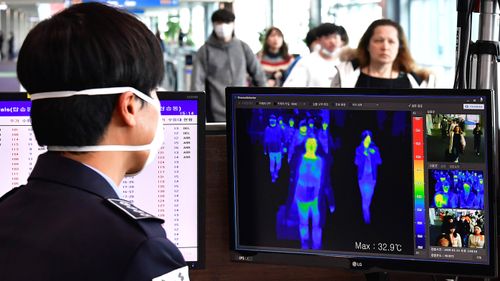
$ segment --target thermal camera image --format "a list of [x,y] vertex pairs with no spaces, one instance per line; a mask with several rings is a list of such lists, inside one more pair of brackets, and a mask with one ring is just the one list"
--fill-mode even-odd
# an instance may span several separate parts
[[400,253],[410,253],[412,246],[412,176],[411,117],[409,112],[387,111],[373,111],[274,109],[239,109],[236,113],[235,135],[238,143],[235,152],[238,156],[237,173],[239,187],[237,196],[241,233],[241,243],[249,245],[266,245],[270,247],[286,247],[299,250],[354,250],[360,241],[368,244],[377,242],[381,239],[407,246]]
[[284,135],[285,133],[278,121],[275,115],[269,115],[269,125],[265,128],[264,135],[264,154],[268,155],[269,161],[269,170],[272,183],[275,182],[278,177],[279,172],[281,165],[284,141]]
[[429,170],[429,206],[439,208],[451,208],[472,209],[476,209],[480,210],[484,209],[484,177],[482,171],[458,170]]
[[373,137],[370,131],[367,130],[362,132],[361,143],[356,149],[355,163],[358,168],[358,181],[362,199],[362,203],[363,219],[366,224],[370,224],[370,207],[377,180],[377,168],[382,162],[379,150],[372,139]]
[[[324,159],[316,154],[318,145],[316,138],[312,137],[305,140],[305,152],[301,156],[296,172],[297,176],[293,202],[297,205],[299,220],[299,230],[302,248],[305,249],[311,248],[316,249],[321,249],[321,240],[322,230],[320,226],[318,199],[320,194],[320,190],[322,185],[322,176],[324,172],[323,166],[325,165]],[[331,202],[332,209],[334,203]],[[311,218],[311,223],[308,222]],[[311,232],[311,238],[309,236]]]

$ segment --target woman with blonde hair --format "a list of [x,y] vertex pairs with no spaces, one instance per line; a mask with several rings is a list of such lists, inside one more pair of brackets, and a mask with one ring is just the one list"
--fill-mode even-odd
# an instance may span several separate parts
[[332,82],[332,87],[380,88],[407,88],[434,87],[435,80],[433,75],[424,70],[418,69],[410,53],[406,39],[403,30],[399,24],[389,19],[380,19],[373,22],[365,32],[360,40],[353,60],[347,61],[337,66],[338,72]]

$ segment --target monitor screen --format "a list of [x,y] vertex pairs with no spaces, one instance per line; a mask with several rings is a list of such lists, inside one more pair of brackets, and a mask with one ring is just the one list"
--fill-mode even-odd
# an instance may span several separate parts
[[[163,145],[154,162],[145,168],[140,174],[133,177],[126,177],[119,186],[120,198],[130,201],[136,206],[164,220],[163,226],[169,239],[179,248],[190,268],[202,268],[204,264],[203,250],[204,246],[204,196],[203,191],[204,181],[202,164],[204,160],[202,152],[204,143],[205,99],[203,92],[158,92],[165,136]],[[26,183],[39,154],[44,153],[47,148],[38,146],[31,127],[30,114],[31,103],[25,93],[0,93],[0,159],[4,159],[0,173],[1,184],[0,189],[0,196],[13,188]]]
[[404,90],[289,88],[227,88],[226,93],[229,170],[232,207],[231,246],[234,260],[246,262],[266,262],[305,265],[338,266],[367,272],[382,271],[406,271],[463,275],[492,276],[496,274],[496,250],[495,189],[497,184],[496,126],[491,92],[486,90]]

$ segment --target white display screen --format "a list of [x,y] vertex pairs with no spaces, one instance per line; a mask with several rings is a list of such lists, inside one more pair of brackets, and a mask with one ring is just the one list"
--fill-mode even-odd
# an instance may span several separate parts
[[[199,216],[200,212],[198,201],[200,181],[199,176],[199,122],[205,118],[198,115],[199,101],[196,94],[192,94],[189,99],[182,99],[183,95],[178,94],[172,99],[168,99],[169,93],[159,93],[164,132],[164,142],[154,162],[145,168],[139,175],[124,178],[118,189],[120,198],[130,201],[137,207],[164,220],[163,226],[169,239],[179,248],[185,259],[191,267],[201,267],[200,254],[200,226]],[[26,183],[39,155],[46,152],[46,148],[38,146],[31,125],[30,114],[31,102],[20,95],[20,100],[0,101],[0,159],[3,159],[0,171],[0,178],[3,183],[0,187],[0,196],[14,188]]]

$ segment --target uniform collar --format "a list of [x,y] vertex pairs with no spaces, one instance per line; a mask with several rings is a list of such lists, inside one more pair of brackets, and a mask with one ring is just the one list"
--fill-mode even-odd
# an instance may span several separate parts
[[94,170],[79,162],[65,157],[56,152],[47,152],[40,155],[31,174],[28,179],[28,181],[35,180],[41,180],[55,182],[70,187],[79,189],[99,196],[105,198],[118,198],[118,197],[112,186],[107,181],[107,180]]

